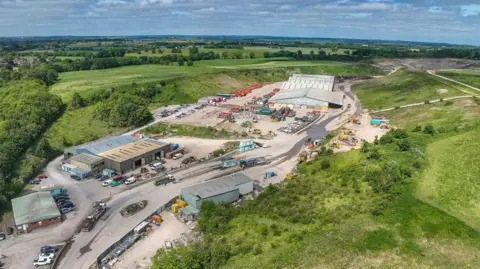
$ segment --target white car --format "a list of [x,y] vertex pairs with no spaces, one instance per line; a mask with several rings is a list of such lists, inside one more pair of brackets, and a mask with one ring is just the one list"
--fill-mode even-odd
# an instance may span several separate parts
[[39,260],[48,259],[53,259],[55,255],[54,253],[41,253],[40,255],[39,253],[39,258],[38,258]]
[[104,187],[109,186],[113,180],[111,179],[109,179],[104,181],[103,180],[102,185]]
[[172,158],[174,160],[175,160],[179,159],[183,157],[183,154],[179,153],[175,154]]
[[35,267],[47,265],[52,263],[52,259],[48,258],[44,258],[42,259],[34,260],[33,264]]
[[125,182],[125,185],[129,185],[134,183],[136,182],[136,178],[132,176],[133,177],[128,178]]
[[272,146],[268,144],[263,144],[262,147],[265,148],[269,148]]

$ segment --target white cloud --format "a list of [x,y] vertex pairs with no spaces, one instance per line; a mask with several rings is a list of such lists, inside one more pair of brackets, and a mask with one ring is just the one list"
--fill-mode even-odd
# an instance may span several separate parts
[[429,6],[428,12],[435,13],[439,13],[443,12],[443,8],[438,6],[431,6],[430,8]]
[[461,6],[461,12],[462,16],[466,17],[470,16],[474,16],[480,14],[480,4],[471,4],[469,5],[465,5]]
[[279,10],[290,10],[294,9],[294,6],[289,4],[285,4],[281,6],[280,5]]
[[371,11],[382,11],[391,10],[392,6],[388,4],[384,3],[360,3],[362,4],[344,5],[334,5],[330,4],[326,5],[318,5],[314,7],[321,10],[330,10],[349,11],[366,11],[364,12]]
[[193,14],[189,12],[179,11],[172,11],[171,14],[175,16],[192,16]]
[[272,14],[271,13],[270,11],[269,11],[255,11],[250,14],[255,15],[263,16]]
[[99,0],[97,3],[98,6],[111,6],[122,5],[129,4],[129,2],[122,0]]

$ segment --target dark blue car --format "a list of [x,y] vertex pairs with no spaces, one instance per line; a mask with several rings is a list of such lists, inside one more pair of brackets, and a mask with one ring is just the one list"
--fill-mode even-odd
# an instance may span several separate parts
[[40,248],[40,252],[43,253],[47,254],[51,253],[55,253],[56,251],[56,247],[54,246],[43,246]]

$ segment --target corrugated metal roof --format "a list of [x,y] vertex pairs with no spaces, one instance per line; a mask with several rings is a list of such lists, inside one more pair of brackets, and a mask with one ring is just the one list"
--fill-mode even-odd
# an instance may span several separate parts
[[74,147],[77,153],[81,151],[89,153],[94,155],[98,155],[103,152],[114,149],[121,146],[131,143],[137,140],[137,138],[130,136],[115,136],[117,137],[112,137],[100,140],[95,141]]
[[27,195],[13,199],[11,201],[16,225],[21,225],[40,221],[53,218],[60,216],[60,213],[54,200],[49,192],[38,192]]
[[195,185],[182,189],[182,194],[187,194],[198,199],[203,199],[225,193],[233,191],[237,189],[239,185],[249,182],[253,181],[251,178],[242,173],[239,173],[227,176]]
[[[302,89],[297,89],[294,91],[281,91],[270,99],[271,102],[278,103],[289,103],[298,105],[302,105],[301,100],[310,99],[314,101],[331,103],[339,105],[343,105],[343,93],[320,90],[315,88],[304,88]],[[315,106],[314,104],[309,106]],[[302,104],[307,105],[309,104]]]
[[76,161],[85,164],[90,165],[94,164],[103,160],[103,158],[98,156],[85,153],[81,153],[70,158],[70,161]]
[[99,154],[101,156],[108,159],[118,162],[123,162],[130,159],[140,156],[146,153],[160,149],[164,146],[169,144],[163,142],[150,139],[142,139],[144,140],[139,140],[131,143]]
[[322,90],[333,91],[333,89],[335,78],[334,76],[324,75],[315,75],[293,74],[287,82],[282,83],[281,88],[280,86],[281,91],[292,90],[307,88],[316,88]]

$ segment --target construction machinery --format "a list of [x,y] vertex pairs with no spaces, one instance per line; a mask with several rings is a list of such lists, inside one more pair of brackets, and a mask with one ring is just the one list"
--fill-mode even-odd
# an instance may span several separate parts
[[360,119],[355,115],[354,114],[351,118],[351,122],[353,122],[355,124],[360,125],[361,123]]

